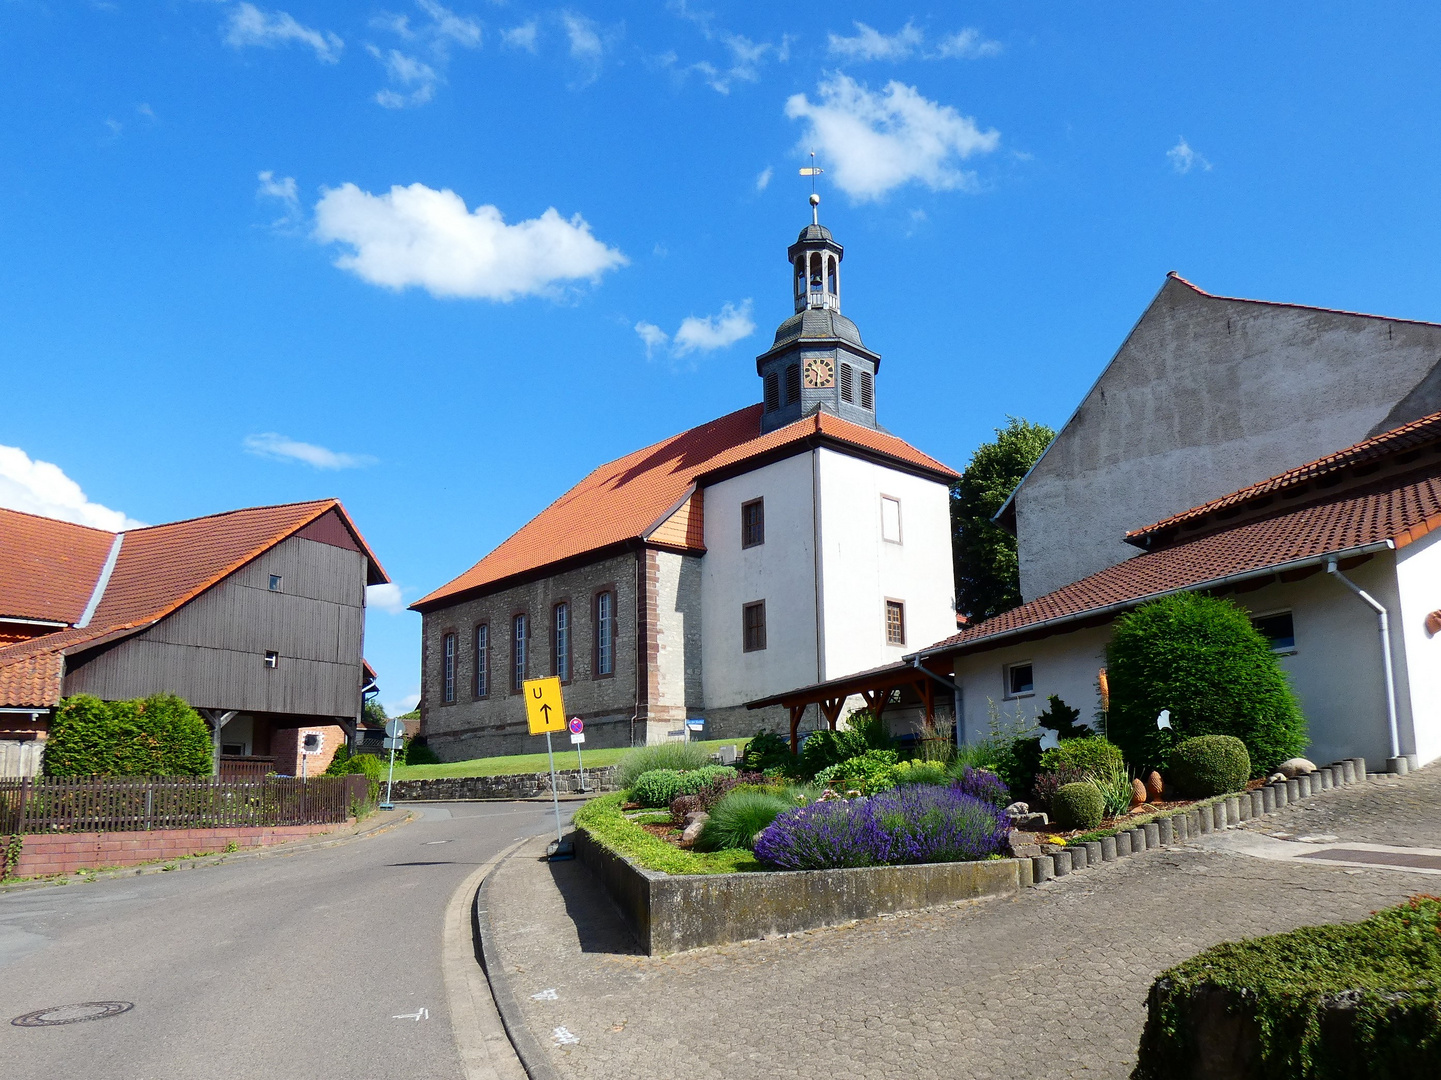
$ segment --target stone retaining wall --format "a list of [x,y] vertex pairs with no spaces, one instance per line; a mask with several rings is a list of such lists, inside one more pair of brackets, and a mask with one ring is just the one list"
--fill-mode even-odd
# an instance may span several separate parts
[[[517,800],[552,794],[549,771],[542,773],[511,774],[494,776],[395,780],[391,801],[440,801]],[[616,765],[585,770],[586,787],[593,792],[607,792],[616,790]],[[581,794],[580,770],[557,771],[557,786],[560,794]],[[382,793],[385,782],[382,776]]]

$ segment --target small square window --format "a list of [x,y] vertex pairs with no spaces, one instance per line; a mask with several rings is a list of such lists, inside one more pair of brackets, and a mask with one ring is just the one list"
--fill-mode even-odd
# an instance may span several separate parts
[[760,651],[767,649],[765,601],[759,601],[743,605],[743,648],[745,652]]
[[897,544],[901,544],[901,508],[899,499],[888,496],[881,496],[881,513],[882,535],[884,541]]
[[264,666],[268,669],[276,669],[278,666],[278,651],[266,651],[264,654]]
[[1258,632],[1269,641],[1273,651],[1280,653],[1291,653],[1296,651],[1296,644],[1292,612],[1286,611],[1256,617],[1252,619],[1252,624]]
[[1008,665],[1005,670],[1006,692],[1006,697],[1017,697],[1030,695],[1034,693],[1032,663],[1023,663]]
[[269,577],[269,591],[278,592],[282,592],[283,579],[281,575],[271,574]]
[[742,548],[748,548],[764,544],[765,538],[764,505],[763,498],[742,503],[741,510],[742,534]]
[[894,600],[886,600],[886,640],[889,645],[905,645],[905,611],[903,602]]

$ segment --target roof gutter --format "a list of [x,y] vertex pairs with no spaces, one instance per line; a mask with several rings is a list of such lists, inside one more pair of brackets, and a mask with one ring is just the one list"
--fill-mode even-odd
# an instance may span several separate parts
[[85,628],[90,624],[102,599],[118,559],[125,533],[116,534],[88,602],[79,620],[74,624],[76,628]]
[[1382,541],[1224,576],[1183,587],[1159,591],[1135,598],[1031,623],[972,641],[932,647],[904,657],[909,662],[914,657],[922,660],[949,653],[958,653],[973,645],[987,646],[1047,629],[1111,614],[1117,614],[1151,600],[1187,592],[1218,588],[1314,566],[1323,568],[1328,562],[1395,549],[1395,540],[1387,539]]

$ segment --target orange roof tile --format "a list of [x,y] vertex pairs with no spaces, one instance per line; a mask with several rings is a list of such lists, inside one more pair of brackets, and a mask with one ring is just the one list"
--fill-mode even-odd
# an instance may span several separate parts
[[762,407],[756,404],[691,429],[599,467],[467,571],[410,606],[422,612],[446,600],[572,558],[645,538],[673,512],[693,484],[703,484],[706,477],[754,460],[814,445],[828,445],[844,452],[872,454],[948,481],[958,474],[894,436],[820,412],[764,435],[760,434]]
[[[61,656],[107,639],[132,633],[164,618],[267,550],[334,510],[368,560],[368,584],[384,583],[389,580],[337,500],[327,499],[279,506],[251,508],[124,532],[120,553],[98,606],[86,628],[75,627],[0,648],[0,705],[53,705],[60,695]],[[87,601],[95,583],[93,576],[83,589]],[[101,533],[107,554],[113,534]]]
[[84,609],[115,537],[112,532],[7,509],[0,509],[0,616],[69,623],[77,621]]

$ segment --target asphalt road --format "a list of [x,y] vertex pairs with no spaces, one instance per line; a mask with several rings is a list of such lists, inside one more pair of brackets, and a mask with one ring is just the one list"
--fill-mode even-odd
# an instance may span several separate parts
[[[336,847],[166,874],[114,879],[0,895],[0,1075],[10,1080],[83,1077],[87,1080],[205,1080],[209,1078],[315,1080],[458,1080],[463,1071],[452,1034],[441,970],[443,914],[453,893],[469,874],[515,840],[553,829],[552,807],[538,803],[426,804],[422,819],[376,836]],[[52,1006],[95,1001],[131,1001],[135,1008],[119,1016],[55,1027],[20,1028],[10,1018]]]

